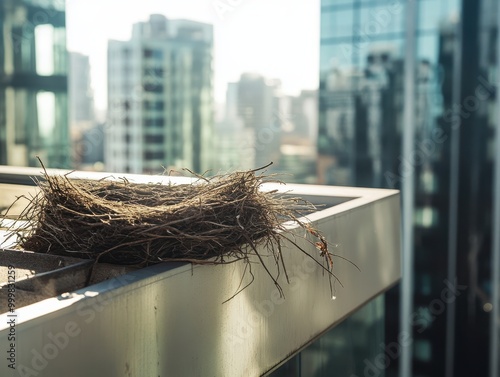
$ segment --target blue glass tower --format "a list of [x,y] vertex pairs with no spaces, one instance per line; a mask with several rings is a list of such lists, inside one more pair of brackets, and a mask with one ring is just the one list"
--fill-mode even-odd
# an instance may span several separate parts
[[494,293],[499,283],[493,262],[500,251],[492,246],[492,237],[500,225],[494,223],[493,201],[498,199],[498,188],[494,190],[495,130],[500,122],[496,110],[499,63],[496,50],[499,25],[497,1],[420,0],[416,2],[372,0],[323,0],[321,6],[321,39],[319,117],[319,182],[327,184],[395,188],[403,189],[403,221],[412,226],[402,235],[412,242],[405,248],[403,285],[386,293],[386,344],[396,341],[401,332],[410,331],[413,343],[388,367],[386,375],[398,375],[397,363],[406,376],[447,376],[494,375],[494,351],[498,346],[498,323],[494,319],[494,310],[498,310],[498,299]]

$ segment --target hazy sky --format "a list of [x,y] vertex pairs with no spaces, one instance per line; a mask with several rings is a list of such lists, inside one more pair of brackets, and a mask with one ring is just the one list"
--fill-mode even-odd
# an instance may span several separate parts
[[127,40],[130,36],[133,23],[147,20],[149,15],[153,13],[163,14],[168,18],[182,18],[214,24],[214,56],[215,96],[217,102],[224,102],[227,82],[236,81],[242,72],[259,72],[267,77],[282,79],[284,93],[296,94],[302,89],[313,89],[318,87],[319,53],[319,28],[320,0],[67,0],[67,19],[68,49],[90,55],[92,70],[92,84],[95,94],[96,107],[102,109],[106,107],[106,55],[108,39]]

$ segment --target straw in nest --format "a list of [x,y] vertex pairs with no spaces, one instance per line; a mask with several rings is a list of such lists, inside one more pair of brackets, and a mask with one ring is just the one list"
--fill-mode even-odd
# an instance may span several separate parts
[[[29,224],[21,229],[12,229],[10,233],[18,238],[23,249],[37,252],[80,257],[118,264],[146,265],[168,261],[183,261],[200,264],[219,264],[243,260],[248,263],[250,255],[254,254],[282,294],[282,289],[278,282],[280,267],[288,279],[281,246],[282,240],[287,239],[301,251],[316,260],[295,242],[285,223],[295,222],[306,230],[304,237],[314,243],[325,263],[319,263],[330,278],[334,277],[332,255],[329,251],[326,239],[301,218],[304,211],[310,211],[314,207],[305,201],[272,191],[268,192],[261,190],[262,184],[272,178],[254,170],[220,175],[209,178],[200,176],[191,184],[142,184],[130,183],[127,179],[115,180],[98,180],[72,179],[68,176],[51,176],[44,170],[43,179],[35,181],[40,189],[39,194],[29,199],[29,204],[20,217]],[[278,267],[278,275],[273,275],[269,270],[259,249],[262,244]]]

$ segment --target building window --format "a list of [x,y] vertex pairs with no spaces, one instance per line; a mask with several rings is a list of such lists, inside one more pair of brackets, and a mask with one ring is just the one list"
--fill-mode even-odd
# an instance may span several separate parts
[[36,97],[37,109],[39,132],[42,137],[46,140],[52,140],[54,136],[55,125],[56,121],[56,98],[54,92],[46,92],[42,91],[37,93]]
[[156,118],[155,121],[154,125],[159,128],[162,128],[164,125],[165,121],[163,117],[159,117],[161,118]]
[[421,174],[421,184],[424,192],[429,194],[434,193],[437,191],[437,183],[435,175],[432,171],[428,170],[424,170]]
[[427,340],[419,340],[415,341],[415,351],[414,349],[415,358],[423,362],[428,362],[431,360],[432,354],[432,347],[431,343]]
[[348,9],[349,10],[338,10],[334,12],[326,12],[322,13],[321,18],[321,34],[322,38],[335,38],[344,37],[352,35],[353,31],[354,21],[354,14],[352,10]]
[[163,51],[159,50],[153,50],[153,58],[159,60],[163,60]]
[[146,100],[143,102],[143,106],[144,110],[164,110],[164,102],[160,100],[161,101],[152,101]]
[[36,54],[36,70],[37,74],[44,76],[49,76],[54,74],[54,55],[53,51],[54,39],[54,27],[48,24],[46,25],[37,25],[34,31]]
[[148,144],[162,144],[164,141],[164,136],[162,135],[145,135],[145,143]]
[[146,151],[144,154],[144,158],[147,160],[160,160],[164,159],[164,152],[162,151]]
[[143,88],[145,92],[158,93],[162,93],[163,91],[163,85],[159,84],[151,83],[147,83],[143,85]]
[[426,206],[421,208],[416,209],[415,214],[415,224],[425,228],[429,228],[435,226],[438,222],[438,213],[435,207]]
[[158,110],[164,110],[164,102],[162,101],[156,101],[155,105],[155,109]]
[[153,58],[158,60],[162,60],[163,58],[163,51],[159,50],[149,49],[147,48],[143,50],[143,54],[144,58]]
[[146,118],[144,122],[144,126],[149,127],[159,128],[163,128],[165,123],[165,119],[162,117],[158,117],[160,118]]
[[432,279],[430,274],[428,273],[424,273],[417,277],[418,285],[418,289],[422,295],[426,296],[430,296],[432,292]]
[[144,70],[144,74],[146,78],[151,78],[153,82],[154,81],[158,80],[162,80],[164,75],[164,71],[163,68],[145,68]]

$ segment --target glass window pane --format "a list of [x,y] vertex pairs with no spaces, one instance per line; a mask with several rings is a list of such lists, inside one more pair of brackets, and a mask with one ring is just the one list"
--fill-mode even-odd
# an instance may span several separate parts
[[38,122],[40,135],[45,139],[50,139],[53,137],[53,133],[55,125],[55,97],[54,93],[50,92],[39,92],[37,95],[37,102]]
[[359,24],[360,24],[360,32],[370,37],[377,37],[377,35],[393,33],[404,33],[404,20],[405,14],[403,5],[397,2],[389,2],[380,4],[368,6],[361,8]]
[[48,76],[54,74],[54,29],[52,25],[46,24],[44,25],[39,25],[35,27],[35,34],[36,56],[36,71],[38,75]]
[[277,370],[269,375],[269,377],[294,377],[309,376],[320,377],[343,376],[356,376],[373,375],[379,377],[385,377],[385,368],[379,367],[382,362],[386,363],[391,361],[389,354],[384,352],[379,345],[384,343],[384,319],[385,315],[384,302],[384,295],[379,295],[345,320],[320,338]]
[[350,10],[338,10],[334,12],[323,12],[321,16],[321,35],[323,39],[328,38],[332,38],[345,37],[353,34],[353,12]]
[[352,44],[348,43],[337,43],[333,44],[329,44],[321,46],[320,59],[320,66],[321,72],[329,71],[334,68],[339,67],[352,66],[353,62],[353,57],[354,53],[353,51]]
[[418,29],[422,30],[437,29],[446,24],[451,22],[455,22],[458,18],[460,3],[454,0],[448,1],[420,0],[418,6]]

